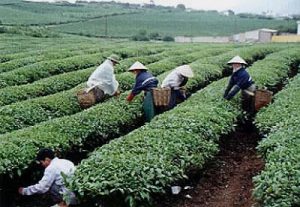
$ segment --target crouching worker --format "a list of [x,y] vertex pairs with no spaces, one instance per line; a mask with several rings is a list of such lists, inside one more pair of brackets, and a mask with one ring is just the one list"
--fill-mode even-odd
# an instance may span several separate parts
[[141,63],[137,61],[130,67],[128,71],[129,71],[136,75],[135,82],[135,84],[130,94],[126,98],[128,102],[131,102],[135,96],[139,94],[142,91],[144,91],[144,97],[143,108],[146,122],[150,122],[151,120],[155,115],[155,106],[154,108],[152,89],[157,87],[158,81],[152,74],[147,71],[148,69]]
[[111,96],[115,95],[119,95],[118,87],[119,85],[115,77],[114,70],[114,66],[119,63],[119,58],[117,55],[113,54],[107,58],[100,66],[98,66],[96,70],[92,73],[87,82],[87,87],[85,91],[88,92],[92,89],[96,99],[96,103],[98,103],[104,99],[105,94],[107,94]]
[[[25,195],[42,194],[49,192],[53,200],[56,204],[55,206],[63,207],[67,207],[69,204],[74,205],[77,203],[74,193],[69,191],[65,186],[62,174],[66,176],[72,176],[75,170],[74,164],[70,161],[64,159],[60,159],[54,156],[54,152],[50,149],[44,148],[39,151],[37,155],[36,159],[45,169],[44,174],[41,180],[36,184],[25,188],[21,187],[18,190],[21,195]],[[64,194],[68,197],[69,203],[67,204],[63,199]]]
[[164,88],[168,87],[171,88],[171,94],[170,101],[168,107],[168,109],[172,109],[176,106],[178,102],[182,102],[186,99],[186,95],[182,90],[181,92],[181,87],[185,86],[189,78],[192,78],[194,75],[192,70],[189,65],[183,65],[176,68],[169,74],[167,76],[163,81],[161,87]]
[[232,66],[233,72],[230,79],[227,87],[224,94],[224,99],[228,100],[232,99],[241,89],[242,91],[242,106],[245,111],[252,113],[254,112],[255,91],[256,89],[254,82],[249,74],[246,70],[246,66],[247,64],[245,60],[238,56],[233,57],[228,63],[228,64]]

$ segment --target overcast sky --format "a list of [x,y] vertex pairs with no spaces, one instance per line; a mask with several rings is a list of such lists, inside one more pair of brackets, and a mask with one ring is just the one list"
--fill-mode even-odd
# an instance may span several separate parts
[[[181,3],[186,5],[186,7],[197,9],[210,10],[216,10],[220,11],[230,9],[236,12],[247,12],[260,13],[268,11],[272,11],[276,13],[285,14],[300,14],[300,0],[154,0],[155,4],[163,5],[168,6],[175,6]],[[141,3],[149,3],[151,0],[114,0],[118,2]],[[54,0],[36,0],[39,1],[56,1]],[[75,2],[75,0],[70,0],[68,1]],[[95,0],[98,1],[102,0]]]

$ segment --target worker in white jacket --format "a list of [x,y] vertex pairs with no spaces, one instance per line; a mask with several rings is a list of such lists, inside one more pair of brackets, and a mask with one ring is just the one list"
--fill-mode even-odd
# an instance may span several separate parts
[[96,102],[100,102],[104,97],[107,94],[111,96],[115,95],[119,95],[118,87],[119,85],[115,77],[114,70],[114,66],[119,63],[119,58],[117,55],[113,54],[110,56],[92,73],[87,82],[87,85],[86,92],[93,90],[94,94],[96,98]]
[[[75,170],[75,166],[71,161],[55,157],[54,153],[51,149],[45,148],[39,151],[36,159],[45,169],[44,174],[41,180],[37,184],[26,187],[27,188],[20,187],[18,191],[22,195],[44,194],[44,193],[48,192],[52,195],[53,202],[57,204],[55,206],[63,207],[67,207],[69,203],[73,205],[77,203],[76,198],[74,193],[70,191],[65,187],[64,182],[62,175],[63,174],[68,177],[73,175]],[[67,195],[69,197],[70,203],[63,202],[63,195]]]
[[181,102],[185,100],[186,98],[185,94],[180,91],[181,87],[182,87],[187,84],[188,79],[194,77],[193,72],[190,66],[188,65],[183,65],[176,68],[169,74],[166,77],[163,81],[161,87],[164,88],[171,88],[171,96],[168,108],[169,110],[177,105],[177,101]]

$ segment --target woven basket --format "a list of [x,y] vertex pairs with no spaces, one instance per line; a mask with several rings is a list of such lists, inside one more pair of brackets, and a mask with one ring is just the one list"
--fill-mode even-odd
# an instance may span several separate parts
[[165,107],[169,105],[171,93],[171,89],[169,88],[155,88],[154,87],[153,92],[154,105],[158,107],[163,107],[161,106]]
[[96,103],[96,98],[94,94],[93,90],[91,90],[88,92],[85,91],[85,90],[81,90],[77,92],[77,98],[81,108],[84,109],[88,108],[92,106]]
[[272,97],[273,93],[271,91],[263,89],[257,89],[255,93],[255,110],[258,111],[259,111],[259,109],[267,105],[272,101]]

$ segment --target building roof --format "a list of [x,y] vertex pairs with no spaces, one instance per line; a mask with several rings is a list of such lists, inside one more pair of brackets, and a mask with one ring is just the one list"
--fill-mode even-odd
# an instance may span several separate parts
[[274,33],[278,32],[278,30],[269,29],[265,28],[261,28],[263,29],[259,29],[259,31],[269,32]]

